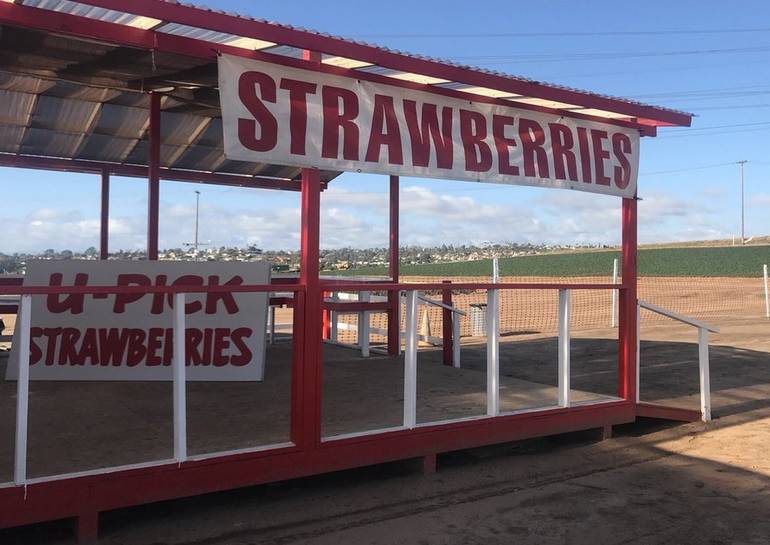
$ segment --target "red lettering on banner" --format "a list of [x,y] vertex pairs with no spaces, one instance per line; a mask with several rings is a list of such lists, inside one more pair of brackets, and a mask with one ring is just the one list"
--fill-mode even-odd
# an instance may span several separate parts
[[134,367],[143,361],[146,355],[147,351],[145,343],[146,334],[144,330],[138,329],[129,329],[129,337],[128,348],[126,358],[126,365],[129,367]]
[[[266,74],[259,72],[249,71],[241,74],[238,84],[238,92],[241,101],[254,119],[238,118],[238,136],[242,145],[249,149],[259,152],[271,151],[277,144],[278,131],[277,120],[262,101],[276,103],[276,85],[274,80]],[[260,89],[260,96],[257,95],[257,85]],[[259,125],[259,137],[257,137],[257,125]]]
[[[225,309],[228,314],[233,314],[238,313],[239,309],[232,292],[207,292],[205,314],[216,314],[218,303],[221,301],[224,305]],[[243,284],[243,277],[236,275],[226,282],[223,286],[238,286]],[[208,280],[210,286],[219,286],[219,275],[209,275]]]
[[412,164],[416,166],[425,167],[429,165],[430,153],[430,141],[433,140],[436,157],[436,166],[440,168],[451,169],[453,165],[453,147],[452,136],[453,112],[451,107],[442,107],[442,119],[440,129],[438,119],[437,108],[435,104],[423,103],[419,123],[417,113],[417,102],[405,99],[403,103],[405,119],[410,137],[412,154]]
[[230,356],[230,364],[236,366],[242,366],[248,364],[252,358],[252,353],[245,341],[245,339],[250,338],[253,332],[251,328],[237,328],[231,332],[231,339],[236,348],[239,350],[239,354]]
[[528,177],[536,177],[549,178],[548,157],[544,148],[545,140],[545,135],[541,126],[535,121],[524,118],[520,118],[519,125],[519,135],[522,145],[524,169],[524,175]]
[[516,176],[519,175],[519,167],[510,163],[510,149],[516,147],[517,144],[515,138],[505,136],[505,129],[514,125],[515,121],[513,117],[500,115],[492,115],[493,136],[498,156],[498,169],[501,174],[512,175]]
[[62,327],[57,327],[55,328],[43,328],[43,334],[47,339],[47,345],[45,362],[46,366],[51,366],[55,364],[55,357],[58,337],[62,331]]
[[230,330],[225,328],[217,328],[214,330],[213,353],[213,366],[220,367],[227,365],[230,359],[223,352],[228,349],[230,345],[228,338]]
[[199,348],[203,339],[203,332],[198,329],[188,329],[186,332],[185,342],[186,350],[186,365],[200,365],[203,360],[203,356]]
[[99,341],[101,349],[101,365],[121,366],[128,345],[130,333],[128,329],[124,329],[112,328],[108,329],[104,328],[99,330]]
[[316,93],[317,85],[312,83],[286,78],[282,78],[280,85],[281,88],[289,91],[290,111],[289,127],[290,131],[290,153],[297,155],[305,155],[307,126],[307,95]]
[[[341,128],[343,135],[343,159],[357,161],[359,157],[359,129],[354,121],[358,115],[359,111],[358,98],[356,94],[349,90],[332,86],[323,86],[322,91],[323,116],[322,157],[327,158],[337,159],[339,155],[339,133]],[[340,111],[340,101],[342,101],[342,108]]]
[[[203,277],[196,275],[182,275],[172,282],[172,286],[204,286],[204,281]],[[185,314],[192,314],[199,311],[203,308],[203,304],[199,301],[194,301],[185,304]],[[168,294],[169,307],[173,308],[173,294]],[[197,294],[186,294],[188,299],[191,295],[194,296]]]
[[486,119],[483,114],[468,110],[460,109],[460,135],[464,150],[465,158],[465,169],[474,172],[486,172],[490,170],[492,165],[492,153],[489,146],[485,141],[487,133]]
[[621,189],[625,189],[628,185],[630,181],[631,171],[630,163],[627,154],[630,154],[632,150],[631,140],[626,134],[620,133],[615,133],[612,137],[613,152],[620,165],[614,167],[614,181],[616,186]]
[[[46,300],[46,305],[49,312],[54,313],[60,313],[69,312],[73,314],[82,314],[84,305],[84,294],[70,294],[65,296],[61,301],[58,294],[48,294]],[[62,286],[63,275],[60,273],[52,273],[49,279],[49,286]],[[88,274],[82,273],[78,273],[75,277],[74,286],[85,286],[88,282]]]
[[395,111],[393,97],[379,94],[374,95],[373,113],[370,135],[365,158],[366,162],[380,162],[381,148],[386,145],[388,154],[388,164],[395,165],[403,165],[403,157],[401,136],[398,122]]
[[[147,276],[140,274],[119,274],[116,281],[117,286],[131,286],[129,285],[148,287],[151,285],[151,280]],[[126,305],[137,301],[144,297],[144,293],[118,293],[115,297],[113,312],[119,314],[125,313]]]
[[[158,292],[153,294],[152,295],[151,314],[157,315],[163,313],[164,309],[164,300],[166,297],[168,295],[169,298],[174,297],[170,294],[166,294]],[[156,276],[155,281],[155,285],[162,287],[166,286],[167,276],[168,275],[162,274]]]
[[76,347],[76,343],[80,337],[80,331],[74,328],[63,328],[61,334],[59,363],[62,365],[72,364],[73,365],[83,365],[83,361],[81,361]]
[[92,328],[89,328],[84,331],[79,352],[79,360],[82,364],[89,363],[92,365],[98,365],[100,362],[99,348],[97,342],[97,334],[96,330]]
[[595,165],[596,179],[596,184],[608,186],[610,185],[610,178],[605,175],[604,164],[604,159],[609,159],[610,155],[608,151],[603,146],[603,141],[608,139],[608,135],[606,131],[596,130],[591,130],[591,136],[593,151]]
[[173,335],[174,331],[173,328],[166,328],[164,332],[163,349],[163,365],[167,366],[171,365],[173,358]]
[[147,366],[157,366],[163,364],[161,357],[157,354],[162,345],[161,338],[165,332],[163,328],[150,328],[147,337],[147,349],[145,361]]
[[42,351],[35,341],[36,338],[43,336],[43,329],[39,327],[30,327],[30,365],[33,365],[37,363],[41,360],[43,354]]
[[[576,157],[572,149],[574,146],[574,140],[570,128],[562,124],[556,123],[550,123],[549,125],[554,166],[554,175],[558,180],[567,180],[567,172],[570,180],[578,182]],[[565,162],[566,164],[566,173],[565,170]]]
[[582,181],[585,183],[592,183],[593,179],[592,175],[591,160],[588,138],[587,129],[581,127],[577,128],[579,147],[581,159],[581,163]]
[[203,365],[210,365],[212,360],[212,338],[213,330],[210,328],[205,328],[203,331],[203,350],[202,361]]

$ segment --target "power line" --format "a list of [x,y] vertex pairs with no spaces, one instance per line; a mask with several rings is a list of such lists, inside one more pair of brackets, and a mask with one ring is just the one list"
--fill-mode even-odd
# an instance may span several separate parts
[[629,52],[598,52],[563,54],[539,54],[517,55],[481,56],[457,56],[452,59],[467,61],[480,65],[493,65],[521,63],[525,64],[536,63],[561,62],[627,59],[634,58],[653,58],[683,56],[691,56],[756,53],[770,52],[770,46],[757,46],[755,47],[711,49]]
[[770,32],[770,28],[760,27],[756,28],[730,29],[682,29],[660,30],[618,31],[567,31],[543,32],[469,33],[436,33],[432,34],[424,33],[378,34],[358,35],[353,37],[363,39],[402,38],[419,39],[441,39],[508,38],[557,37],[594,37],[627,36],[676,35],[704,35],[750,33],[763,33]]
[[686,168],[652,172],[639,173],[639,177],[644,176],[660,175],[693,171],[700,170],[715,168],[726,166],[730,166],[735,164],[734,160],[733,162],[720,163]]

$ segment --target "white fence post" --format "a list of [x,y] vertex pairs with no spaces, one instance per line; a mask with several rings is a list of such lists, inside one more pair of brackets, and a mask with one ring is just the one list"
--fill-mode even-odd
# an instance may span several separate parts
[[[360,311],[358,315],[358,328],[359,344],[363,357],[368,357],[370,354],[370,334],[369,311]],[[366,291],[362,291],[358,298],[359,302],[370,302],[370,292]]]
[[767,264],[763,268],[765,280],[765,318],[770,318],[770,294],[767,290]]
[[570,390],[571,386],[570,375],[570,331],[569,327],[570,313],[570,291],[567,289],[559,289],[559,296],[558,325],[558,387],[559,393],[558,398],[559,406],[564,407],[570,407]]
[[453,330],[452,336],[453,358],[453,366],[456,368],[461,368],[461,317],[463,316],[458,313],[454,313],[452,324]]
[[416,426],[417,369],[417,344],[418,334],[417,330],[418,324],[418,292],[414,290],[406,292],[406,315],[405,348],[404,389],[404,413],[403,423],[404,427],[411,429]]
[[172,359],[173,383],[173,407],[174,429],[174,459],[180,463],[187,459],[187,431],[186,390],[186,351],[185,340],[186,336],[185,293],[175,293],[174,298],[173,329],[173,355]]
[[500,411],[499,404],[499,290],[488,290],[486,315],[487,339],[487,416],[498,416]]
[[493,261],[493,269],[492,282],[495,283],[499,283],[499,265],[498,258],[494,256]]
[[276,308],[268,303],[269,307],[268,318],[268,343],[273,345],[275,334],[276,329],[275,324]]
[[640,371],[641,367],[640,350],[641,338],[640,340],[641,324],[641,307],[637,301],[636,315],[637,313],[636,320],[636,402],[640,403]]
[[[614,328],[617,326],[617,303],[618,291],[614,288],[611,292],[611,327]],[[613,262],[613,266],[612,283],[617,284],[618,277],[619,263],[618,258],[614,258]]]
[[19,312],[19,351],[19,368],[17,382],[17,398],[14,475],[14,483],[19,486],[26,485],[27,476],[28,413],[29,391],[30,353],[31,300],[29,293],[21,296]]
[[[330,340],[334,342],[338,342],[339,319],[338,312],[333,310],[329,312],[330,328]],[[334,302],[339,299],[337,292],[331,292],[331,298]]]
[[707,328],[698,327],[699,337],[699,369],[700,383],[701,405],[702,420],[706,422],[711,420],[711,402],[710,379],[709,350],[709,336]]

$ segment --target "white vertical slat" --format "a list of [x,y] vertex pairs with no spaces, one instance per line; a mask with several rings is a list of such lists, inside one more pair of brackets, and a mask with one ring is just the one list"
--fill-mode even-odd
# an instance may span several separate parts
[[411,429],[416,426],[417,371],[417,354],[418,334],[417,330],[418,324],[418,291],[406,291],[406,298],[405,364],[404,375],[404,426]]
[[21,295],[18,326],[19,330],[18,340],[19,344],[19,367],[17,385],[16,427],[15,448],[14,483],[19,486],[25,485],[27,480],[27,451],[28,429],[29,387],[30,355],[31,297],[32,295]]
[[173,407],[174,429],[174,457],[177,462],[183,462],[187,457],[187,425],[186,402],[186,353],[185,340],[186,332],[185,305],[185,293],[175,293],[174,300],[173,327],[174,331],[173,340],[173,358],[172,362],[173,372]]
[[641,307],[637,302],[636,315],[636,402],[640,403],[640,375],[641,363],[640,354],[641,332]]
[[571,386],[570,375],[570,331],[569,327],[570,315],[570,291],[567,289],[559,289],[559,296],[558,325],[558,371],[559,407],[570,407],[570,390]]
[[268,343],[271,344],[274,342],[275,334],[275,322],[276,310],[275,306],[269,306],[268,319]]
[[487,416],[498,416],[500,411],[499,404],[499,290],[488,290],[487,299],[486,319],[487,331],[487,391],[486,395],[487,399]]
[[711,420],[711,400],[709,358],[709,334],[706,328],[698,327],[699,337],[699,368],[702,420],[705,422]]
[[[617,326],[617,312],[618,290],[614,289],[611,292],[612,299],[611,304],[611,327],[614,328]],[[612,283],[617,285],[618,278],[619,262],[616,257],[613,261]]]
[[[363,357],[369,357],[370,353],[370,316],[369,311],[361,311],[358,316],[359,320],[358,327],[359,343]],[[359,301],[364,302],[370,302],[370,292],[366,291],[360,292]]]
[[498,258],[494,256],[493,261],[493,269],[492,282],[494,283],[498,283],[499,281],[499,265]]
[[763,275],[765,279],[765,317],[770,319],[770,292],[768,292],[767,279],[767,264],[763,268]]
[[454,313],[452,324],[453,330],[452,336],[453,342],[452,341],[453,353],[453,367],[457,368],[461,367],[461,319],[462,315],[458,313]]

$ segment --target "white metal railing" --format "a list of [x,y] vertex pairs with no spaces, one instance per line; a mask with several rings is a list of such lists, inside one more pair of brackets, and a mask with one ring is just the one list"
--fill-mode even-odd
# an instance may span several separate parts
[[667,317],[679,322],[689,325],[698,329],[699,378],[700,388],[700,401],[702,421],[711,421],[711,400],[709,354],[709,332],[720,333],[720,329],[690,317],[684,316],[639,299],[637,307],[637,335],[636,398],[637,404],[640,400],[640,350],[641,344],[640,337],[641,309],[645,309]]
[[[350,347],[354,346],[360,349],[363,357],[368,357],[375,348],[370,347],[370,334],[387,336],[387,329],[372,327],[369,318],[372,311],[356,310],[348,311],[330,311],[330,335],[329,342]],[[461,367],[461,349],[459,340],[461,336],[461,316],[467,316],[466,312],[454,307],[418,294],[417,299],[418,310],[416,318],[419,328],[419,305],[432,305],[452,312],[454,316],[452,322],[452,336],[458,342],[453,342],[453,366],[457,368]],[[346,300],[366,302],[374,301],[381,302],[387,301],[387,297],[373,296],[367,291],[362,291],[357,294],[342,292],[334,292],[330,295],[332,300]],[[355,346],[338,342],[338,334],[340,330],[357,332],[358,342]],[[423,341],[440,347],[444,341],[442,337],[432,335],[427,332],[423,334],[417,332],[417,342]],[[357,325],[340,322],[337,315],[346,313],[358,314]],[[395,314],[400,317],[401,296],[399,297]],[[406,339],[406,331],[399,331],[399,339]],[[399,342],[399,354],[402,349]]]

